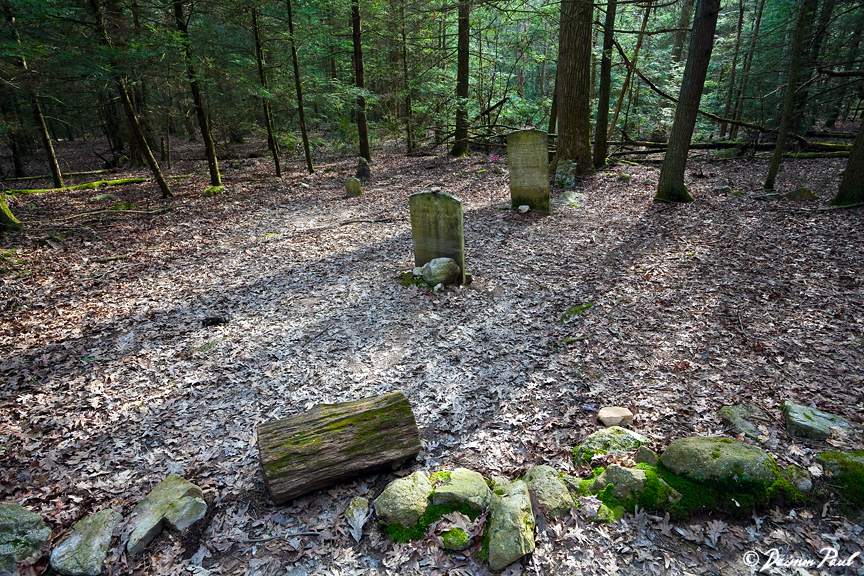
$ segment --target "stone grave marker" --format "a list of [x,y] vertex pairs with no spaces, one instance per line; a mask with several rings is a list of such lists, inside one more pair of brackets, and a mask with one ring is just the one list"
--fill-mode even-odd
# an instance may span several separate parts
[[510,174],[510,181],[511,203],[514,208],[526,205],[540,214],[550,214],[550,189],[547,133],[539,130],[517,130],[507,135],[507,149]]
[[464,234],[462,200],[448,193],[435,191],[425,191],[413,194],[409,198],[410,214],[415,261],[415,266],[421,267],[435,258],[452,258],[460,267],[458,283],[465,284],[466,278],[464,248]]
[[360,179],[356,178],[349,178],[345,180],[346,194],[346,198],[358,197],[362,196],[362,190],[361,183]]

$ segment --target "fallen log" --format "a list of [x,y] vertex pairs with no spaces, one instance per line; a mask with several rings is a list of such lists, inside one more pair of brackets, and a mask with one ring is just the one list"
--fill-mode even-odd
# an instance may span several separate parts
[[321,404],[303,414],[287,419],[261,424],[258,429],[258,446],[265,482],[275,503],[282,504],[292,499],[350,478],[369,473],[387,466],[393,466],[417,455],[421,448],[418,428],[409,402],[401,392],[333,405]]

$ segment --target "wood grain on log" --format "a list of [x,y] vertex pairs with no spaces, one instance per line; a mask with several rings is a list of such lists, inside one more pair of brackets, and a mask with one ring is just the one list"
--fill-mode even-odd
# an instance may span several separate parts
[[362,474],[415,457],[421,449],[418,427],[407,398],[400,392],[339,404],[317,406],[303,414],[287,419],[261,424],[258,430],[258,447],[266,484],[274,501],[279,504],[313,491]]

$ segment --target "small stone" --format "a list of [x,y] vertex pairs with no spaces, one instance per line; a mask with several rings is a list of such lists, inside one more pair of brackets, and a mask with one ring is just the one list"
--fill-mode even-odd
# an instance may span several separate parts
[[136,506],[131,515],[132,530],[127,545],[127,552],[131,555],[135,555],[146,547],[161,531],[165,523],[176,530],[183,530],[206,515],[207,506],[203,499],[203,494],[200,488],[175,473],[167,477],[158,485]]
[[57,572],[66,576],[98,576],[102,573],[103,564],[110,546],[113,531],[122,520],[122,516],[114,510],[105,509],[77,522],[74,526],[70,535],[52,550],[50,557],[51,567]]
[[631,175],[623,172],[618,174],[617,179],[620,181],[625,182],[629,182],[631,179]]
[[807,471],[802,468],[795,465],[790,465],[786,470],[786,475],[797,489],[803,492],[810,492],[813,487],[812,481]]
[[809,407],[795,404],[786,400],[780,407],[783,414],[787,431],[791,436],[823,440],[830,436],[832,426],[851,430],[852,426],[844,418]]
[[456,282],[459,278],[461,270],[458,264],[451,258],[435,258],[424,265],[421,269],[421,275],[424,281],[433,286],[440,284],[448,285]]
[[362,190],[361,183],[360,179],[356,178],[349,178],[345,180],[346,197],[350,198],[362,196]]
[[454,528],[442,533],[443,547],[448,550],[459,551],[466,549],[470,545],[471,541],[467,533],[460,528]]
[[539,465],[531,468],[525,476],[525,481],[530,490],[534,493],[538,501],[551,517],[556,518],[568,515],[574,503],[565,483],[559,474],[552,467],[545,465]]
[[721,407],[717,412],[723,421],[727,423],[736,435],[743,434],[749,438],[757,440],[761,433],[755,425],[750,420],[751,418],[766,419],[764,414],[758,407],[742,404],[737,405],[727,406]]
[[407,528],[416,525],[420,518],[426,511],[429,505],[429,497],[433,490],[431,483],[425,473],[421,471],[417,471],[407,477],[395,480],[389,484],[378,498],[374,500],[373,504],[377,517],[387,523],[397,523]]
[[412,275],[415,277],[421,277],[422,275],[422,268],[420,267],[414,267],[412,271]]
[[720,194],[729,194],[732,192],[732,188],[729,186],[719,186],[714,189],[714,192]]
[[598,413],[598,420],[602,422],[606,427],[632,425],[633,423],[633,414],[629,409],[622,407],[603,407]]
[[528,205],[522,205],[518,206],[518,211],[523,214],[527,213],[530,209],[530,206]]
[[483,512],[489,505],[491,492],[482,475],[476,472],[463,468],[457,468],[451,472],[450,476],[444,485],[437,488],[434,492],[432,498],[433,504],[440,505],[455,503],[463,504],[478,512]]
[[819,200],[819,197],[813,193],[808,189],[804,187],[801,187],[789,192],[785,195],[786,199],[794,201],[800,201]]
[[646,446],[640,446],[637,450],[634,456],[634,461],[637,463],[642,463],[646,464],[650,466],[656,466],[659,460],[657,454],[652,450]]
[[491,496],[489,528],[489,565],[492,570],[499,570],[534,550],[534,532],[535,524],[527,485],[522,481],[517,481],[496,486]]
[[45,545],[52,530],[45,523],[41,516],[17,504],[0,504],[0,570],[14,571],[18,562],[29,557],[41,549]]
[[648,438],[640,434],[618,426],[612,426],[593,433],[586,438],[574,451],[574,465],[590,464],[591,459],[595,456],[603,456],[611,454],[624,454],[650,442]]

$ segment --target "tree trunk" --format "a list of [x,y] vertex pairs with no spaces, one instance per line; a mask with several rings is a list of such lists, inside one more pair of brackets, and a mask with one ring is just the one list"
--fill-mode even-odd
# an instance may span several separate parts
[[358,91],[356,117],[359,140],[359,149],[360,157],[371,163],[371,156],[369,143],[366,110],[366,100],[363,94],[365,89],[364,68],[362,49],[362,33],[359,0],[352,0],[351,6],[352,22],[352,36],[355,72],[355,80]]
[[720,0],[698,0],[689,51],[667,150],[659,177],[656,200],[667,202],[687,202],[692,201],[684,183],[684,175],[689,147],[713,47],[713,42],[720,5]]
[[[724,117],[729,118],[732,113],[732,100],[735,88],[737,62],[739,54],[740,42],[743,24],[743,20],[745,9],[744,0],[739,0],[739,16],[734,51],[725,105]],[[723,121],[720,125],[719,130],[719,135],[721,139],[725,137],[727,128],[727,122]]]
[[467,101],[469,93],[469,43],[470,25],[469,21],[470,7],[470,0],[459,0],[458,5],[457,61],[457,73],[456,96],[457,101],[455,141],[450,153],[453,156],[465,156],[468,152],[468,122]]
[[286,0],[290,39],[290,45],[298,106],[299,121],[307,166],[309,174],[314,173],[314,168],[312,162],[311,153],[305,119],[302,86],[300,78],[299,67],[294,34],[293,18],[291,0]]
[[794,106],[800,72],[801,56],[807,27],[817,4],[817,0],[803,0],[800,9],[798,20],[794,34],[791,61],[789,71],[787,88],[775,149],[765,182],[764,188],[769,190],[773,189],[780,165],[793,118]]
[[[731,118],[736,121],[740,121],[743,115],[743,110],[752,62],[755,54],[755,48],[758,37],[765,0],[759,0],[753,31],[751,35],[748,51],[745,59],[741,82],[741,87],[739,91],[734,116]],[[730,130],[730,139],[737,138],[739,126],[734,123]]]
[[694,0],[683,0],[678,22],[677,29],[673,37],[673,47],[671,53],[671,58],[673,62],[678,63],[684,58],[683,49],[690,29],[693,16],[694,4]]
[[413,119],[412,114],[412,89],[409,74],[408,58],[407,39],[404,8],[405,0],[400,5],[401,37],[401,56],[403,68],[403,76],[405,95],[404,100],[405,122],[407,145],[407,152],[410,154],[414,149]]
[[553,93],[552,100],[550,108],[550,116],[547,134],[556,134],[557,114],[558,111],[557,106],[558,93],[557,88],[557,75],[556,80],[555,88],[553,88]]
[[416,456],[421,448],[418,428],[409,402],[401,392],[333,405],[319,405],[307,412],[291,418],[262,424],[258,429],[258,447],[266,485],[276,504],[281,504],[310,492],[396,464]]
[[5,201],[5,194],[0,193],[0,231],[4,232],[17,230],[20,229],[20,221],[12,214]]
[[556,166],[560,169],[562,160],[573,161],[577,174],[586,174],[592,169],[590,142],[590,76],[593,4],[587,0],[562,0],[561,9],[557,84],[556,89],[558,97],[558,133],[556,145]]
[[254,39],[255,43],[256,59],[259,76],[259,81],[262,88],[263,94],[262,98],[263,110],[268,138],[268,147],[271,152],[274,163],[277,178],[282,176],[279,155],[279,149],[274,130],[270,105],[270,98],[266,74],[264,67],[263,48],[261,41],[257,8],[253,8],[252,13]]
[[[628,67],[625,77],[624,83],[620,91],[611,123],[607,132],[607,140],[612,138],[617,122],[623,102],[624,98],[628,91],[632,75],[632,68]],[[651,10],[651,0],[646,5],[640,30],[637,40],[632,61],[632,66],[636,67],[638,62],[638,58]]]
[[855,139],[837,195],[829,203],[840,206],[864,203],[864,124],[862,124]]
[[[821,54],[821,50],[835,5],[835,0],[823,0],[816,28],[805,65],[807,70],[815,72]],[[806,85],[796,92],[795,102],[793,110],[793,132],[802,133],[813,126],[813,118],[808,116],[805,109],[809,98],[809,86]]]
[[606,157],[608,152],[607,135],[609,116],[609,110],[611,86],[611,76],[612,52],[614,37],[614,27],[617,4],[617,0],[608,0],[604,28],[604,37],[600,73],[600,82],[598,98],[598,107],[595,131],[594,160],[595,169],[606,165]]
[[23,166],[23,161],[22,156],[24,152],[25,143],[22,131],[22,122],[18,109],[16,99],[13,98],[11,91],[7,85],[0,89],[0,113],[1,111],[8,131],[8,137],[13,166],[13,174],[15,178],[20,178],[25,176]]
[[[186,74],[190,84],[190,88],[193,98],[193,104],[204,143],[210,178],[211,186],[218,186],[222,185],[214,143],[208,122],[193,62],[191,44],[188,34],[188,25],[183,12],[182,0],[174,0],[175,21],[177,29],[181,36],[186,66]],[[170,169],[170,139],[169,141],[169,165]]]

